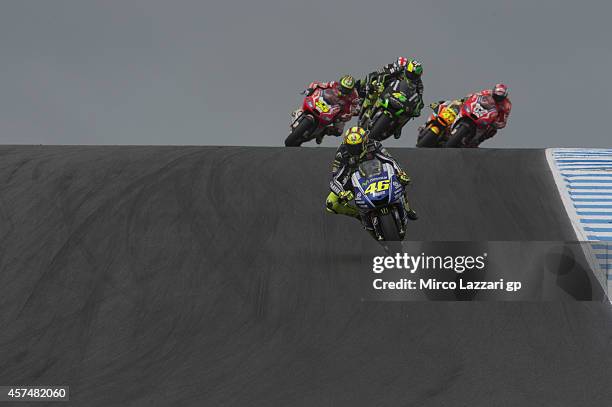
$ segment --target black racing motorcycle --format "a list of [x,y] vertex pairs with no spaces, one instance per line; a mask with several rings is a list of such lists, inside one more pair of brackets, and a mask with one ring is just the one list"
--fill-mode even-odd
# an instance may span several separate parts
[[401,129],[409,119],[414,111],[417,107],[420,98],[414,85],[405,80],[395,80],[385,88],[374,104],[362,114],[359,125],[369,131],[369,137],[378,141],[382,141],[393,135],[396,139],[400,137]]

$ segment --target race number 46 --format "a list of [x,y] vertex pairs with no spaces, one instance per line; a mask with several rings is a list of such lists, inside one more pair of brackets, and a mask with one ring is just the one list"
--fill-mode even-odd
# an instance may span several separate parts
[[389,189],[389,180],[382,180],[377,182],[371,183],[365,191],[366,194],[373,194],[379,192],[385,191],[385,190]]

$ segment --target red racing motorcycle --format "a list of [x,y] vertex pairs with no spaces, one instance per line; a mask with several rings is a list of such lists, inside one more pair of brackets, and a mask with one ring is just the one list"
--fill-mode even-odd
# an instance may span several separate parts
[[322,138],[329,126],[333,125],[342,110],[336,90],[317,88],[310,94],[306,94],[303,103],[302,109],[296,111],[295,115],[290,127],[291,131],[285,142],[285,146],[290,147],[298,147],[303,143],[316,138]]
[[493,98],[488,96],[473,94],[462,104],[458,117],[453,124],[448,140],[445,145],[446,148],[476,147],[480,144],[483,134],[490,130],[493,124],[497,121],[498,113]]

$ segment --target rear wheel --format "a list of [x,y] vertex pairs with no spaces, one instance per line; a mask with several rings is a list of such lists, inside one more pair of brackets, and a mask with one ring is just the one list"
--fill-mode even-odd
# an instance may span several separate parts
[[304,134],[313,126],[313,122],[309,119],[307,117],[303,117],[298,125],[294,128],[285,141],[285,147],[299,147],[303,142],[308,141],[304,138]]
[[[390,126],[393,119],[383,113],[379,116],[374,124],[370,130],[369,137],[375,140],[382,141],[389,137]],[[384,136],[385,131],[388,133]]]
[[420,148],[433,148],[438,147],[439,143],[439,135],[434,132],[430,126],[423,130],[423,134],[416,146]]
[[379,217],[380,227],[383,237],[385,241],[400,241],[401,239],[399,232],[399,228],[397,227],[392,211],[386,214]]
[[470,132],[472,131],[472,127],[465,122],[460,122],[451,132],[451,134],[445,146],[447,148],[459,148],[463,146],[463,140],[470,136]]

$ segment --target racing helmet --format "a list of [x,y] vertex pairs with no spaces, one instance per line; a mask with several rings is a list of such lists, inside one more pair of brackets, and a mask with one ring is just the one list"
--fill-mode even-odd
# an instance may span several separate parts
[[503,101],[507,98],[508,94],[509,93],[508,88],[505,84],[501,83],[497,83],[493,88],[491,94],[496,103],[499,103]]
[[344,138],[343,143],[346,147],[347,152],[354,157],[359,157],[365,152],[368,138],[366,132],[362,127],[355,126],[348,129],[345,134]]
[[420,77],[422,75],[423,71],[422,65],[419,61],[415,59],[410,59],[406,65],[405,71],[407,78],[412,79],[416,79]]
[[404,72],[408,63],[408,59],[400,56],[397,59],[393,64],[393,72]]
[[348,95],[352,93],[355,88],[355,80],[353,76],[349,75],[345,75],[340,78],[339,83],[339,87],[340,93],[344,95]]

